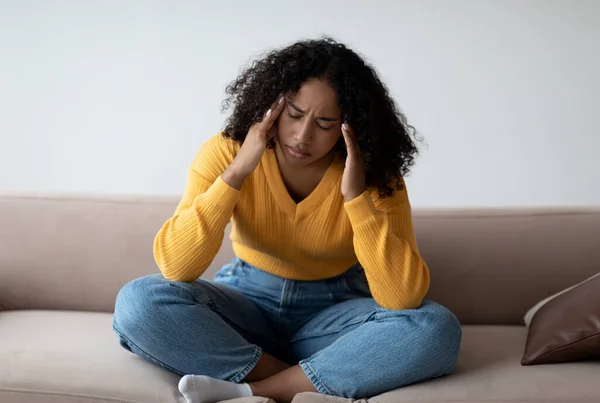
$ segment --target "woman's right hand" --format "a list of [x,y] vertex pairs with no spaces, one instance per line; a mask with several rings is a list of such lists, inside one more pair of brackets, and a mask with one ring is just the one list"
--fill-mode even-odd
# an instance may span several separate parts
[[284,107],[285,103],[285,99],[282,95],[278,101],[273,104],[270,109],[266,112],[262,121],[258,122],[251,126],[241,147],[237,155],[229,166],[221,176],[224,181],[231,186],[239,190],[245,180],[254,170],[257,166],[266,148],[268,140],[272,139],[276,133],[274,124]]

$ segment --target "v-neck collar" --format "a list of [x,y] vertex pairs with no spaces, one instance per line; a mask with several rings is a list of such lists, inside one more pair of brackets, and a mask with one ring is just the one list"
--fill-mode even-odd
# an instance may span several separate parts
[[343,168],[337,158],[334,159],[326,171],[323,177],[314,190],[305,198],[301,201],[297,203],[293,200],[286,187],[281,174],[274,149],[266,149],[264,154],[263,165],[265,175],[272,193],[282,211],[296,221],[302,219],[316,210],[330,193],[339,178]]

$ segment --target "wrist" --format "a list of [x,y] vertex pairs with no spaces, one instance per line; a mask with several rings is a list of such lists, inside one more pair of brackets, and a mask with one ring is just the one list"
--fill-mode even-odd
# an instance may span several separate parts
[[361,224],[367,221],[376,215],[380,213],[374,204],[373,200],[369,192],[367,190],[351,201],[344,203],[344,207],[347,214],[353,227]]
[[230,186],[238,190],[240,190],[243,183],[248,174],[246,174],[241,170],[237,168],[234,164],[231,164],[223,173],[221,176],[222,180]]
[[343,195],[344,199],[345,202],[347,203],[353,200],[361,194],[354,194],[352,195]]
[[347,203],[355,199],[361,195],[367,189],[363,189],[362,191],[357,192],[353,192],[345,194],[343,194],[344,201]]

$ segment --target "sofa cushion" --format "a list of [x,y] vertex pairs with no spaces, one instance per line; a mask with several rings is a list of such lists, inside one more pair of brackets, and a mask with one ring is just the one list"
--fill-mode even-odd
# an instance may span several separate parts
[[521,362],[524,365],[565,362],[600,358],[600,272],[598,274],[542,301],[532,308],[525,316],[525,321],[529,328],[525,349]]
[[[112,315],[107,313],[91,313],[64,311],[32,311],[0,311],[0,402],[23,403],[85,403],[115,401],[122,403],[184,403],[177,389],[178,376],[145,361],[121,348],[112,330]],[[536,402],[600,401],[600,390],[596,387],[600,362],[593,362],[527,367],[519,365],[527,332],[525,327],[464,326],[463,343],[455,374],[374,397],[369,401],[383,403],[412,402]],[[324,396],[304,395],[301,401],[306,402]],[[257,399],[245,400],[256,403]]]
[[183,398],[177,388],[178,376],[146,362],[122,348],[112,330],[112,315],[107,313],[90,313],[66,311],[32,311],[0,311],[0,402],[23,403],[79,403],[117,401],[121,403],[183,403]]
[[593,402],[600,401],[600,390],[597,386],[600,369],[600,362],[583,362],[553,365],[521,366],[520,362],[527,333],[526,326],[464,326],[462,344],[455,372],[451,375],[407,387],[372,398],[368,402],[377,403],[425,402],[513,402]]
[[319,394],[315,392],[307,392],[298,394],[293,398],[292,403],[366,403],[369,401],[366,399],[362,399],[358,400],[347,398],[337,397]]

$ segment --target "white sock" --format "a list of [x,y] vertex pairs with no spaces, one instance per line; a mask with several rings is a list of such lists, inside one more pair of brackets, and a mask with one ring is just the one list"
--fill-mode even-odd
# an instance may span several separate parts
[[253,396],[250,386],[246,383],[238,384],[209,377],[200,375],[185,375],[180,381],[178,386],[179,390],[185,398],[188,403],[215,403],[223,400],[227,400],[236,398]]

